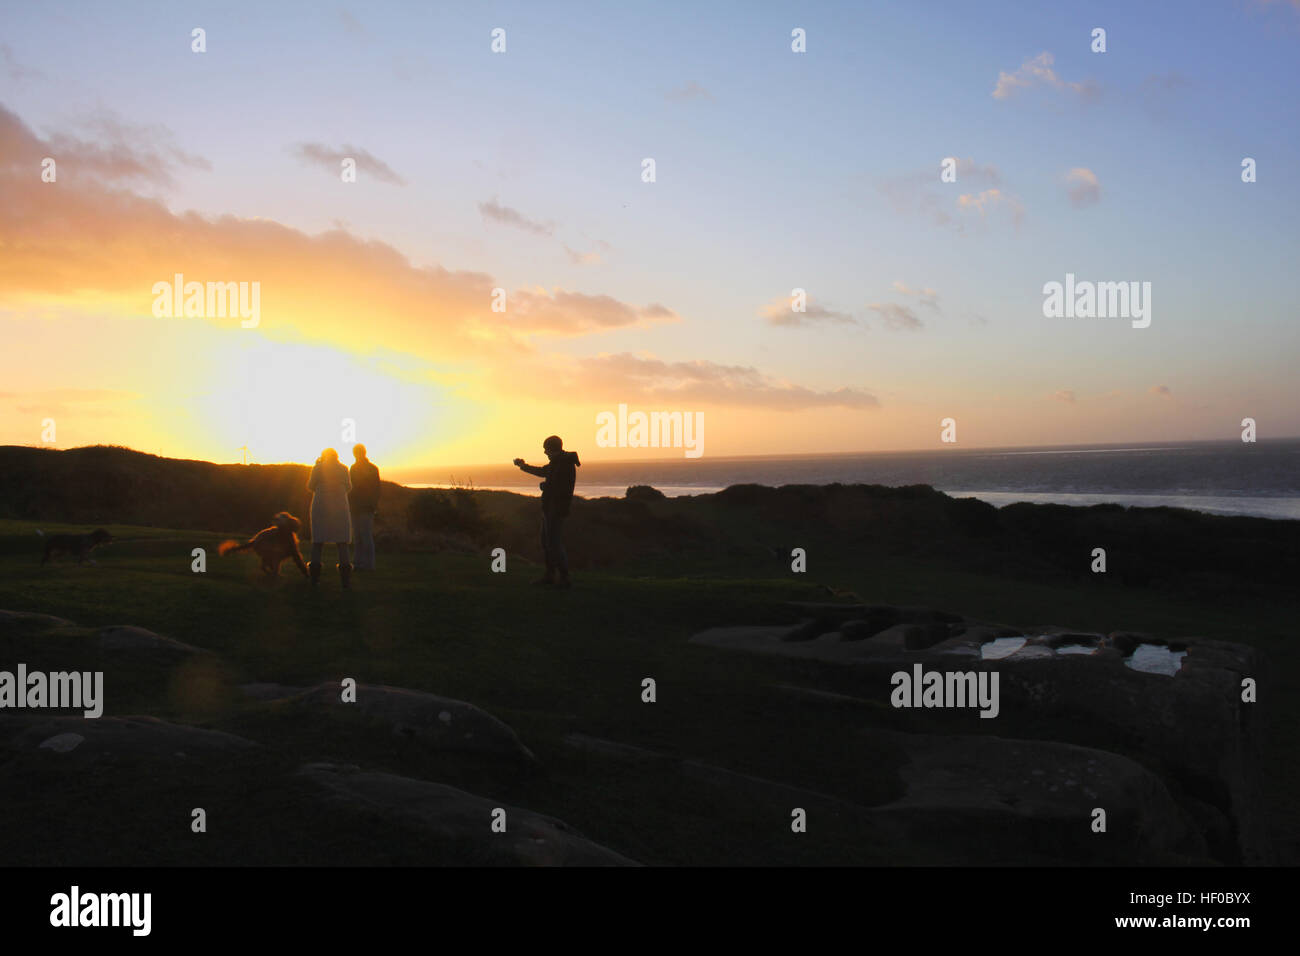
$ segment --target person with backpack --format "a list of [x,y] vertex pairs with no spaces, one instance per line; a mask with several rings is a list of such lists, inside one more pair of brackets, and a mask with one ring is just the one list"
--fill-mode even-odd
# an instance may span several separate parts
[[546,564],[545,576],[533,583],[547,587],[570,588],[570,582],[567,555],[563,540],[563,527],[569,512],[576,482],[576,470],[580,463],[578,453],[565,450],[560,437],[552,435],[544,440],[543,449],[549,463],[542,466],[531,466],[519,457],[512,462],[523,471],[544,479],[540,484],[542,509],[541,538]]

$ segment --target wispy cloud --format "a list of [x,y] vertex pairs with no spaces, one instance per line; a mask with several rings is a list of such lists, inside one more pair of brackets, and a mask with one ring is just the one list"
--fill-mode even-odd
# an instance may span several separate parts
[[1062,179],[1068,196],[1072,205],[1080,208],[1095,204],[1100,201],[1101,192],[1098,178],[1094,172],[1089,169],[1081,167],[1077,167],[1069,170]]
[[483,218],[500,224],[517,228],[536,235],[550,237],[554,235],[556,225],[552,222],[541,222],[530,219],[515,209],[499,204],[494,197],[491,201],[478,203],[478,208]]
[[1155,119],[1162,120],[1166,118],[1191,86],[1190,81],[1180,73],[1172,71],[1164,74],[1153,74],[1145,77],[1139,87],[1137,96],[1146,112]]
[[912,288],[908,286],[901,280],[895,280],[892,285],[895,290],[901,294],[919,300],[919,305],[931,308],[937,312],[941,311],[938,304],[938,292],[931,288]]
[[562,244],[565,252],[572,264],[577,265],[600,265],[603,261],[602,256],[600,252],[596,250],[584,253],[573,249],[566,244]]
[[1054,70],[1054,55],[1045,51],[1036,56],[1026,60],[1012,73],[1001,71],[992,94],[995,99],[1009,99],[1019,90],[1040,87],[1077,94],[1083,100],[1093,100],[1100,91],[1091,81],[1083,82],[1064,81]]
[[339,228],[314,236],[272,220],[172,212],[165,203],[99,179],[70,177],[57,188],[30,188],[31,172],[52,149],[13,114],[0,106],[0,268],[0,285],[11,303],[75,294],[95,297],[105,310],[149,316],[154,283],[180,272],[197,281],[259,281],[264,313],[259,335],[295,335],[355,347],[362,327],[367,347],[387,347],[435,360],[461,360],[494,350],[498,353],[527,351],[539,337],[596,335],[614,328],[679,321],[677,314],[660,303],[638,304],[562,288],[509,290],[504,314],[491,310],[498,281],[484,273],[414,265],[398,250],[385,242],[362,240]]
[[856,321],[850,314],[828,308],[809,297],[804,304],[804,311],[793,310],[794,299],[791,295],[772,300],[760,309],[760,314],[772,325],[789,327],[804,326],[827,322],[840,323],[852,323]]
[[341,172],[343,159],[354,159],[359,174],[370,176],[379,181],[399,186],[406,186],[406,181],[387,164],[364,149],[348,144],[335,148],[319,143],[300,143],[290,148],[291,152],[303,162],[321,167],[336,176]]
[[866,308],[880,316],[888,329],[897,331],[901,330],[914,331],[924,328],[924,324],[910,307],[891,303],[868,303]]
[[606,295],[596,295],[559,289],[549,290],[519,290],[510,296],[510,306],[500,320],[503,328],[526,333],[544,333],[554,335],[579,335],[602,330],[665,323],[680,322],[680,317],[674,311],[658,303],[636,306]]
[[[982,220],[993,207],[1005,208],[1011,212],[1013,221],[1018,225],[1023,217],[1024,207],[1020,199],[1002,188],[1002,176],[998,168],[991,164],[980,164],[970,157],[956,158],[956,183],[943,183],[940,178],[941,166],[937,162],[933,169],[916,171],[880,181],[878,188],[897,213],[926,219],[937,226],[949,226],[964,232],[963,214],[978,213]],[[980,187],[976,191],[952,193],[964,187]]]
[[339,18],[345,30],[353,35],[362,36],[366,36],[366,30],[358,20],[346,9],[339,10]]
[[683,102],[693,100],[712,100],[713,96],[709,91],[694,81],[691,81],[683,86],[672,89],[665,93],[665,99],[676,102]]
[[16,400],[15,411],[25,415],[41,415],[86,418],[106,418],[122,414],[121,404],[138,400],[141,396],[137,393],[121,390],[99,389],[59,388],[40,391],[30,391],[18,393],[0,393],[0,400]]
[[860,388],[844,387],[828,390],[817,390],[775,379],[750,366],[725,365],[709,361],[667,361],[651,356],[622,353],[578,359],[571,371],[572,384],[590,393],[637,395],[647,401],[743,406],[792,411],[810,408],[840,407],[858,409],[878,407],[879,401],[874,394]]
[[1024,206],[1018,198],[997,188],[993,188],[976,193],[962,194],[957,199],[958,208],[964,211],[975,211],[983,218],[1000,209],[1005,209],[1009,214],[1014,224],[1018,225],[1022,222],[1024,214]]
[[[175,145],[170,129],[161,125],[144,126],[128,123],[108,111],[83,119],[81,126],[94,142],[69,134],[59,133],[50,137],[47,144],[48,155],[55,159],[62,179],[70,172],[77,177],[86,177],[108,183],[148,183],[164,186],[172,186],[174,173],[181,166],[207,170],[212,166],[202,157],[186,152]],[[0,106],[0,129],[7,125],[6,118],[15,118]]]
[[570,264],[581,266],[601,265],[612,248],[609,243],[602,240],[590,241],[591,248],[587,251],[582,251],[571,246],[557,237],[557,224],[552,220],[543,221],[535,220],[515,209],[498,203],[495,197],[490,201],[477,203],[481,215],[485,220],[516,229],[544,238],[554,239],[563,250]]
[[1001,184],[1001,175],[997,167],[991,164],[980,165],[969,157],[962,158],[956,157],[955,169],[957,185],[969,184],[995,186]]
[[1068,404],[1076,404],[1076,395],[1073,389],[1062,389],[1053,393],[1052,398],[1057,401]]
[[1150,387],[1149,392],[1150,394],[1162,397],[1172,397],[1172,393],[1170,387],[1165,384],[1158,384]]
[[11,81],[17,85],[21,85],[31,80],[43,79],[44,75],[40,70],[26,66],[19,62],[12,50],[7,44],[0,43],[0,71]]
[[[750,366],[725,365],[705,359],[679,362],[625,354],[576,358],[572,354],[540,351],[547,339],[603,334],[607,331],[682,322],[680,314],[661,302],[638,303],[562,287],[507,289],[504,312],[494,310],[499,281],[488,273],[415,265],[394,246],[337,229],[313,235],[270,219],[173,212],[165,202],[101,180],[71,178],[56,189],[31,186],[32,171],[51,148],[14,114],[0,106],[0,287],[4,287],[6,309],[22,310],[31,302],[58,315],[54,302],[92,301],[105,316],[151,322],[220,323],[235,338],[251,337],[398,353],[416,362],[435,363],[468,388],[493,383],[493,394],[556,396],[566,381],[599,388],[602,394],[627,394],[631,385],[650,398],[790,410],[821,407],[869,408],[878,404],[874,395],[860,388],[811,388],[776,378]],[[191,281],[257,281],[261,286],[262,322],[255,331],[243,330],[220,318],[151,319],[154,284],[178,272]],[[14,392],[4,399],[29,409],[70,408],[80,418],[86,408],[113,407],[108,393],[64,393],[34,396]]]

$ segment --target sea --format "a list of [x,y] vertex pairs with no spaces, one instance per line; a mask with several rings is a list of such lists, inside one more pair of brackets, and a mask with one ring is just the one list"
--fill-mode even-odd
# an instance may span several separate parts
[[[975,497],[999,507],[1018,502],[1084,505],[1111,503],[1139,507],[1178,507],[1214,514],[1300,520],[1300,438],[1247,443],[1239,441],[1128,444],[992,449],[949,448],[925,451],[687,459],[683,457],[635,461],[585,461],[579,470],[577,494],[590,498],[624,496],[629,485],[650,485],[670,497],[713,493],[731,485],[750,483],[765,485],[855,483],[890,485],[926,484],[955,497]],[[414,487],[471,487],[538,495],[538,480],[506,465],[448,466],[405,469],[384,476]]]

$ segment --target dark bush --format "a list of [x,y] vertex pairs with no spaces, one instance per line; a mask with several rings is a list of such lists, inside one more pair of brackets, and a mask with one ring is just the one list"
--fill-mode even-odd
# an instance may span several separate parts
[[628,487],[625,494],[625,498],[629,500],[638,500],[645,501],[664,500],[666,497],[662,492],[648,485],[637,485]]
[[489,524],[484,517],[475,493],[465,489],[426,489],[416,493],[408,509],[408,528],[413,531],[430,533],[464,535],[474,539],[488,532]]

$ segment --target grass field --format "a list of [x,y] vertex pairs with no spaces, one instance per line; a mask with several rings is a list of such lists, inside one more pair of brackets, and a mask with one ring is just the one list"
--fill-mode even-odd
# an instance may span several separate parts
[[[664,864],[949,863],[923,849],[904,859],[851,816],[830,813],[798,840],[789,834],[789,807],[758,789],[745,796],[672,771],[673,763],[608,761],[564,742],[569,733],[603,738],[784,783],[868,807],[898,796],[901,753],[854,732],[857,728],[944,729],[887,706],[887,688],[865,702],[811,703],[773,690],[780,683],[835,689],[837,676],[819,665],[733,653],[686,643],[701,628],[759,620],[788,600],[825,600],[828,587],[851,590],[866,601],[924,605],[1015,625],[1058,623],[1088,630],[1137,629],[1163,636],[1198,634],[1255,645],[1269,662],[1259,705],[1268,712],[1264,759],[1266,796],[1279,853],[1294,860],[1296,844],[1298,692],[1290,608],[1284,603],[1227,608],[1154,592],[1030,583],[950,568],[933,559],[816,550],[808,579],[771,568],[683,560],[580,574],[568,593],[533,588],[536,566],[512,557],[506,574],[490,573],[490,556],[447,552],[381,553],[379,571],[356,577],[353,591],[341,592],[331,566],[315,593],[295,571],[268,584],[247,556],[215,557],[221,535],[118,525],[94,567],[62,563],[41,568],[34,523],[6,520],[0,523],[0,608],[56,614],[86,629],[112,624],[138,625],[212,652],[215,657],[177,667],[119,670],[96,658],[70,659],[66,644],[46,657],[20,634],[0,636],[0,668],[22,659],[32,668],[99,667],[107,671],[106,715],[145,714],[234,733],[265,745],[264,761],[333,760],[444,783],[560,818],[594,841],[641,862]],[[133,794],[105,793],[93,774],[75,779],[50,776],[50,789],[6,797],[6,815],[49,834],[5,837],[10,862],[321,863],[475,862],[472,854],[430,860],[431,849],[395,833],[379,820],[359,820],[346,834],[296,813],[292,793],[259,786],[259,769],[244,767],[206,801],[226,808],[217,838],[196,850],[186,828],[156,825],[189,798],[186,779],[157,780]],[[308,685],[345,679],[417,689],[474,703],[512,726],[545,768],[539,774],[438,754],[340,722],[307,720],[241,694],[237,685],[256,682]],[[55,825],[55,811],[80,807],[115,826],[80,829]],[[194,547],[207,548],[207,573],[190,570]],[[640,700],[645,677],[657,682],[657,703]]]

